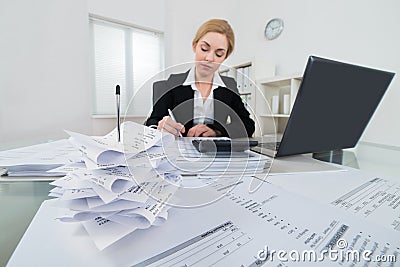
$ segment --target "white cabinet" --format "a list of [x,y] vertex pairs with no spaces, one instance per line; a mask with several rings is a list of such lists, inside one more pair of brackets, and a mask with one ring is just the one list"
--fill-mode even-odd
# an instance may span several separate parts
[[258,119],[258,131],[256,135],[282,134],[284,131],[300,86],[302,78],[302,74],[298,73],[296,74],[281,76],[276,76],[257,80],[257,85],[258,89],[256,95],[256,111]]

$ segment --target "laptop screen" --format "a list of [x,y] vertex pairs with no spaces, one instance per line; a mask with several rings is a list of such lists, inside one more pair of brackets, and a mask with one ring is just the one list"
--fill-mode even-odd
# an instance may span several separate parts
[[312,56],[310,55],[296,99],[276,156],[281,156],[306,153],[321,152],[340,149],[354,147],[358,141],[395,74],[394,73],[335,61]]

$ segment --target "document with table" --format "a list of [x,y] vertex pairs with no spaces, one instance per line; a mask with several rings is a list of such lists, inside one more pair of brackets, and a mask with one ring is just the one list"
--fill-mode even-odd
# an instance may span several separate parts
[[[248,193],[249,180],[243,180],[241,184],[236,185],[232,191],[216,202],[202,207],[192,208],[172,208],[167,221],[161,226],[156,226],[149,229],[136,231],[101,251],[96,248],[80,224],[67,224],[54,220],[63,211],[54,205],[55,199],[44,202],[9,262],[9,266],[23,266],[29,263],[46,266],[57,262],[59,266],[184,266],[202,266],[215,264],[221,266],[256,266],[258,256],[262,258],[266,248],[270,252],[282,250],[288,253],[268,259],[276,266],[281,263],[285,265],[292,265],[291,257],[300,257],[304,251],[315,250],[317,258],[324,258],[323,266],[338,265],[338,261],[331,261],[323,251],[329,248],[339,251],[348,251],[369,250],[371,259],[380,255],[399,255],[399,233],[345,214],[328,205],[323,205],[280,189],[273,185],[266,183],[253,194]],[[220,184],[214,183],[214,187],[217,191]],[[38,240],[44,245],[39,248],[37,244]],[[360,267],[366,261],[361,258]]]
[[[53,171],[65,171],[68,175],[53,182],[54,187],[48,195],[56,197],[43,203],[9,261],[8,266],[134,266],[258,266],[263,264],[277,266],[307,265],[318,262],[321,266],[364,266],[372,262],[376,263],[385,259],[394,265],[399,264],[400,250],[399,212],[400,208],[399,185],[383,178],[369,177],[364,173],[351,169],[325,167],[322,172],[284,173],[266,176],[274,162],[270,158],[251,152],[210,157],[195,150],[185,138],[174,140],[172,135],[168,135],[138,124],[130,123],[122,126],[124,135],[130,137],[127,146],[116,142],[116,130],[103,137],[91,137],[72,132],[70,142],[81,151],[82,159],[59,167]],[[304,197],[295,191],[300,184],[304,189]],[[332,186],[337,182],[350,186]],[[321,178],[326,186],[325,190],[321,186]],[[258,180],[256,189],[253,182]]]
[[271,183],[284,188],[289,191],[305,196],[318,202],[330,205],[344,212],[363,219],[383,226],[396,231],[400,231],[400,183],[392,177],[386,177],[372,173],[369,173],[355,169],[342,167],[344,171],[338,172],[330,172],[316,173],[312,172],[308,173],[300,173],[292,177],[289,175],[269,175],[266,180]]
[[332,205],[347,212],[389,227],[397,231],[400,231],[400,183],[377,177],[372,177],[371,179],[331,202]]

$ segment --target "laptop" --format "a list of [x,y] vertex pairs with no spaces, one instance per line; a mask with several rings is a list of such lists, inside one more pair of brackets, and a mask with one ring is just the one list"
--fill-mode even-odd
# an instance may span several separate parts
[[308,60],[301,84],[290,116],[280,142],[276,143],[271,143],[260,140],[258,145],[252,148],[253,151],[273,157],[277,157],[307,153],[317,153],[354,147],[357,143],[391,82],[395,74],[391,72],[335,61],[314,56],[310,56]]

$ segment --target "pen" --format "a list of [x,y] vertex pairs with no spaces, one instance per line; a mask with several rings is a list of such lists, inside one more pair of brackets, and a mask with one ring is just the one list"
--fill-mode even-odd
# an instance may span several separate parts
[[117,141],[120,142],[120,86],[118,85],[116,85],[116,97],[117,113],[117,125],[118,137]]
[[[169,108],[168,111],[169,115],[174,122],[177,122],[171,110]],[[181,130],[177,130],[178,134],[179,132],[179,137],[182,137],[182,135],[180,131]]]

